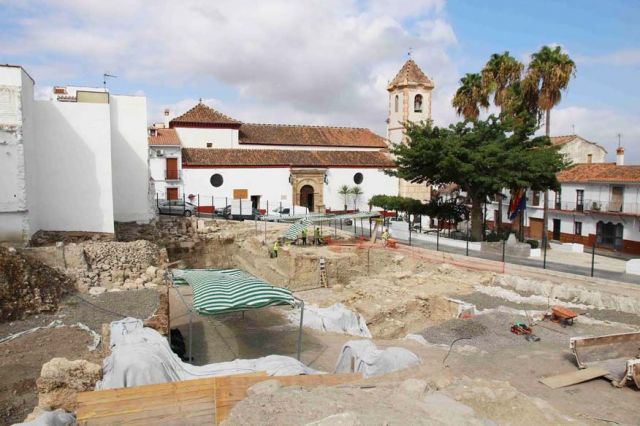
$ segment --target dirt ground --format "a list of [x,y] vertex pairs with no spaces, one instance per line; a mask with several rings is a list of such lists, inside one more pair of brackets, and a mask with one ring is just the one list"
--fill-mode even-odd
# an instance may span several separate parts
[[128,316],[145,319],[154,313],[158,305],[158,293],[154,290],[139,290],[135,291],[104,293],[96,297],[85,294],[68,295],[61,303],[57,312],[32,316],[18,321],[0,323],[0,338],[37,327],[43,327],[58,319],[66,327],[42,329],[0,344],[0,425],[11,424],[23,420],[37,404],[37,392],[35,381],[39,377],[42,365],[55,357],[64,357],[71,360],[84,359],[101,364],[102,360],[96,351],[89,351],[88,346],[94,342],[90,333],[79,328],[69,326],[81,322],[100,335],[103,324]]
[[101,359],[97,352],[88,350],[88,346],[92,344],[93,339],[89,332],[75,327],[63,327],[59,328],[41,330],[0,344],[0,424],[5,425],[23,421],[37,404],[36,379],[39,377],[42,365],[55,357],[64,357],[71,360],[83,359],[101,364]]

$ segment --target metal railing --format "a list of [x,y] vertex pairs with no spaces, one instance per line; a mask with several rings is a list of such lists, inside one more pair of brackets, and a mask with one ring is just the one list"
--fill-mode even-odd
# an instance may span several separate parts
[[636,203],[626,203],[622,201],[605,201],[589,199],[585,199],[583,203],[571,202],[566,202],[554,203],[550,205],[550,208],[557,210],[582,212],[599,213],[620,213],[640,215],[640,204]]

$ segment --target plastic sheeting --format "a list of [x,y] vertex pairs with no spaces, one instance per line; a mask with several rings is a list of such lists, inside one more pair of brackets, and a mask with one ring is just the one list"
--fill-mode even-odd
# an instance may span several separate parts
[[412,352],[406,349],[398,347],[390,347],[383,350],[378,349],[372,341],[368,340],[348,341],[343,347],[335,369],[335,373],[362,373],[365,378],[376,376],[407,368],[421,364],[420,358]]
[[141,320],[129,318],[123,320],[111,322],[110,355],[103,362],[103,380],[96,384],[96,390],[129,387],[151,384],[155,384],[209,377],[264,371],[270,376],[312,374],[321,373],[306,366],[294,358],[276,355],[250,360],[239,359],[234,361],[197,366],[182,362],[178,356],[172,352],[166,338],[153,329],[144,327]]
[[[362,337],[371,338],[372,336],[362,316],[350,310],[340,303],[338,303],[326,308],[322,308],[314,305],[305,305],[303,320],[303,326],[318,330]],[[294,323],[298,325],[300,317],[300,309],[288,312],[289,319]]]
[[74,415],[65,411],[61,409],[58,409],[54,411],[48,411],[41,414],[33,420],[28,422],[14,424],[13,426],[63,426],[76,425],[76,419]]

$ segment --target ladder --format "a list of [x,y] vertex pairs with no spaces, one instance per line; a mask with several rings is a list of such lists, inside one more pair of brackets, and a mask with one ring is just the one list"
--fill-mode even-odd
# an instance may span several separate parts
[[328,288],[328,281],[326,269],[326,262],[324,258],[320,258],[319,261],[320,281],[320,287]]

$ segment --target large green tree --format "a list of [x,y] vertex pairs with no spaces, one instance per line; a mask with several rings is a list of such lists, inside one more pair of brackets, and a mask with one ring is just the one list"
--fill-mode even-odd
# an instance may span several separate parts
[[466,192],[471,202],[472,237],[476,240],[482,240],[482,207],[488,197],[499,192],[503,188],[517,188],[528,187],[535,188],[558,187],[556,173],[564,167],[562,157],[550,143],[547,137],[532,138],[536,127],[531,124],[515,133],[513,120],[492,115],[487,120],[466,120],[445,128],[435,126],[430,122],[408,124],[406,129],[407,143],[394,146],[391,151],[396,156],[397,169],[392,173],[406,180],[416,183],[425,183],[437,185],[455,182]]

